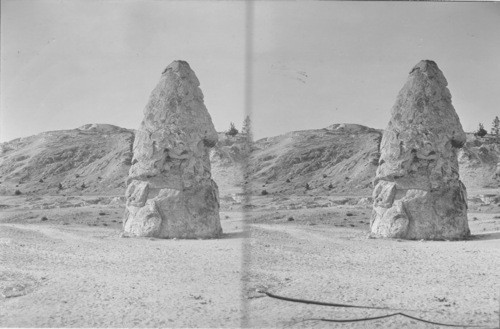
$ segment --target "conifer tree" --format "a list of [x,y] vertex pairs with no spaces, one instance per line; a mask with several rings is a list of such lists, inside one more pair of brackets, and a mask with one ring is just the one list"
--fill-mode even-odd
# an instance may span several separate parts
[[493,121],[491,130],[491,134],[494,135],[498,136],[500,133],[500,120],[497,115]]
[[248,140],[251,141],[253,136],[252,137],[251,125],[251,121],[250,116],[247,115],[243,123],[242,129],[242,133],[245,134]]

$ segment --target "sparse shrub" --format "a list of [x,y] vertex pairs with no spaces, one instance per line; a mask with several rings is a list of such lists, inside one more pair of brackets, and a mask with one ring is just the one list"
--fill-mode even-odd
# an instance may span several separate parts
[[87,188],[86,187],[85,183],[82,183],[81,188],[83,189]]
[[325,174],[323,174],[323,178],[327,178],[327,175]]
[[13,193],[16,195],[20,195],[23,193],[19,190],[17,190]]
[[58,185],[58,189],[61,190],[63,189],[63,187],[62,183],[59,183]]
[[78,178],[80,177],[79,174],[75,174],[75,177]]
[[310,190],[311,189],[309,184],[307,183],[306,182],[305,188],[306,190]]
[[41,221],[46,221],[49,219],[47,217],[43,216],[41,219]]
[[289,217],[288,220],[289,221],[294,221],[294,218],[293,217]]
[[479,123],[479,127],[477,131],[477,132],[474,133],[475,136],[480,137],[484,137],[487,133],[488,132],[484,129],[484,125],[481,123]]
[[261,195],[268,195],[268,192],[266,190],[262,190]]
[[331,182],[328,186],[329,189],[333,189],[333,187],[334,187],[332,183]]
[[234,122],[233,124],[231,121],[230,125],[230,129],[226,132],[226,135],[234,137],[235,136],[240,132],[235,128]]
[[45,180],[41,179],[40,178],[39,183],[43,183],[44,181]]
[[291,182],[289,178],[288,180],[287,178],[286,183],[290,183]]

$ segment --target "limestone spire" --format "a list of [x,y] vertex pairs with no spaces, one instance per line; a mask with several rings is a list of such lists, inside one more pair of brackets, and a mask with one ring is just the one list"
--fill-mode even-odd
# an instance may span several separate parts
[[385,237],[413,239],[459,239],[470,235],[467,219],[467,203],[466,190],[459,178],[457,151],[465,143],[466,137],[451,101],[451,95],[447,87],[447,81],[435,62],[427,60],[418,63],[411,71],[407,81],[399,93],[392,111],[390,120],[381,142],[381,155],[377,171],[373,195],[374,201],[371,224],[372,233]]
[[123,226],[126,233],[138,236],[151,236],[165,238],[209,238],[218,236],[223,232],[220,225],[218,188],[211,176],[209,149],[216,144],[218,138],[210,116],[204,104],[199,81],[187,62],[183,61],[174,61],[162,73],[160,81],[152,92],[144,112],[144,118],[134,140],[132,164],[127,181],[126,200],[126,209]]

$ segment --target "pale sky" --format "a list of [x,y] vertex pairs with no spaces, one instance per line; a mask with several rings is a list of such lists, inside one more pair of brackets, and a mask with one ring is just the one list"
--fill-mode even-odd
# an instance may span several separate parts
[[466,131],[476,130],[479,122],[483,122],[488,131],[495,116],[500,116],[500,3],[385,2],[256,2],[254,17],[254,74],[253,113],[256,136],[276,135],[287,131],[325,127],[334,123],[357,123],[384,129],[390,118],[390,111],[413,66],[423,59],[434,60],[445,75],[452,97],[452,102]]
[[200,81],[206,104],[217,130],[227,130],[232,120],[239,128],[244,118],[244,107],[245,3],[221,2],[122,1],[77,1],[7,1],[1,0],[1,109],[0,142],[49,130],[72,129],[88,123],[107,123],[134,129],[139,127],[149,95],[158,82],[164,68],[174,60],[180,59],[188,61]]
[[249,57],[245,57],[245,3],[220,1],[197,2],[151,1],[52,1],[1,1],[1,86],[0,141],[58,129],[72,129],[87,123],[108,123],[129,128],[138,128],[150,93],[159,80],[162,70],[173,60],[180,59],[188,61],[200,80],[206,104],[218,131],[226,130],[233,121],[239,129],[245,115],[245,58],[252,58],[251,103],[254,132],[257,138],[275,135],[294,130],[322,128],[335,123],[357,123],[383,129],[390,119],[390,110],[412,67],[422,59],[434,59],[447,78],[453,104],[466,131],[473,131],[481,121],[488,130],[495,115],[500,115],[500,3],[358,2],[255,2],[253,13],[253,51]]

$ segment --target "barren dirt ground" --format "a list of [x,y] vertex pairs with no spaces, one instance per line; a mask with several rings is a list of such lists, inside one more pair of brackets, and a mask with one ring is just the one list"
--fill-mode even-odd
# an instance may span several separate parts
[[[255,197],[252,202],[261,210],[253,210],[249,224],[251,238],[245,241],[245,255],[244,296],[247,312],[246,324],[252,327],[405,328],[440,328],[440,326],[421,323],[401,316],[365,322],[343,323],[332,323],[309,319],[314,318],[347,319],[370,317],[399,312],[437,322],[479,325],[490,328],[499,326],[500,255],[500,206],[476,207],[469,215],[472,238],[466,241],[411,241],[368,238],[370,206],[342,205],[309,209],[279,210],[269,198]],[[288,297],[326,302],[395,308],[403,311],[374,310],[330,307],[301,304],[273,299],[259,293],[258,289],[267,290],[272,293]],[[301,204],[298,199],[292,201],[296,204]]]
[[144,238],[120,238],[122,205],[102,204],[106,200],[95,203],[96,198],[91,198],[84,203],[81,198],[70,198],[78,207],[39,209],[37,205],[45,203],[49,208],[57,204],[56,197],[37,200],[20,197],[2,197],[0,216],[0,323],[2,327],[239,327],[241,314],[241,279],[242,213],[237,211],[220,212],[224,235],[221,239],[207,240],[167,240]]
[[246,227],[251,229],[251,239],[244,240],[242,213],[232,206],[221,212],[221,221],[225,235],[219,240],[168,240],[120,237],[122,205],[116,198],[103,196],[51,197],[12,196],[0,198],[0,325],[6,327],[241,327],[241,314],[246,315],[244,325],[255,327],[416,328],[436,328],[440,327],[400,317],[364,322],[339,324],[307,320],[313,318],[349,319],[387,314],[394,311],[337,308],[299,304],[272,299],[256,291],[260,288],[282,296],[330,302],[396,308],[407,314],[438,322],[481,325],[488,329],[498,326],[500,282],[500,205],[470,204],[469,219],[473,237],[466,241],[413,241],[370,239],[368,233],[370,205],[350,204],[349,196],[321,197],[254,197],[255,206]]

